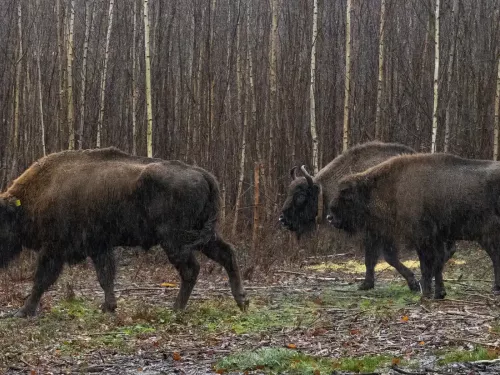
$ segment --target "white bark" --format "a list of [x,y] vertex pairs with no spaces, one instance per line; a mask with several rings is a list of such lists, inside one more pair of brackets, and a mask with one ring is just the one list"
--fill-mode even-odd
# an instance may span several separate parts
[[345,67],[346,71],[345,80],[344,105],[343,130],[343,151],[347,150],[349,143],[350,130],[349,129],[349,108],[350,86],[350,81],[351,49],[351,0],[347,0],[346,21],[346,42],[345,63]]
[[438,114],[437,112],[438,102],[438,90],[439,68],[439,25],[440,19],[439,14],[440,0],[436,0],[435,9],[435,35],[434,39],[435,47],[434,73],[434,95],[433,112],[432,135],[431,153],[436,153],[436,142],[438,126],[437,118]]
[[68,133],[69,137],[68,142],[68,149],[73,150],[75,145],[74,115],[73,92],[73,73],[72,69],[73,55],[73,47],[74,13],[75,15],[74,6],[74,0],[70,0],[68,13],[69,19],[68,32],[67,55],[67,94],[68,106],[67,110],[68,126]]
[[381,0],[380,20],[379,27],[379,44],[378,67],[377,96],[376,112],[375,129],[375,138],[381,140],[382,138],[381,117],[382,97],[382,93],[384,74],[384,49],[385,27],[386,0]]
[[143,4],[144,18],[144,26],[145,48],[146,81],[145,85],[146,93],[147,119],[147,157],[153,157],[152,146],[152,129],[153,125],[152,112],[151,87],[151,81],[150,58],[150,46],[149,37],[150,31],[148,5],[148,0],[144,0]]
[[104,65],[103,72],[101,78],[101,84],[100,91],[101,95],[100,100],[100,108],[98,122],[96,147],[99,148],[101,147],[101,137],[103,121],[104,114],[105,96],[105,92],[107,76],[107,68],[109,56],[109,46],[113,20],[113,16],[114,0],[110,0],[108,14],[108,26],[106,40],[105,48]]
[[313,14],[312,37],[311,59],[310,68],[310,128],[312,140],[312,157],[314,174],[317,174],[319,170],[318,137],[317,135],[316,120],[315,113],[316,109],[315,100],[315,86],[316,64],[316,44],[318,29],[318,24],[317,20],[318,16],[318,4],[317,0],[313,0]]

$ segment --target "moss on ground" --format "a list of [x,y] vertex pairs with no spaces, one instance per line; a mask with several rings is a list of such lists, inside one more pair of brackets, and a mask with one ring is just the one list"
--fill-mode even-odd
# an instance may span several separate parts
[[218,361],[214,369],[219,373],[231,371],[247,371],[258,370],[263,373],[274,374],[282,373],[293,374],[331,374],[334,370],[357,372],[372,372],[381,367],[386,367],[391,364],[392,359],[387,356],[369,356],[354,358],[345,358],[335,360],[311,356],[294,350],[283,348],[270,347],[249,351],[244,351],[230,355]]

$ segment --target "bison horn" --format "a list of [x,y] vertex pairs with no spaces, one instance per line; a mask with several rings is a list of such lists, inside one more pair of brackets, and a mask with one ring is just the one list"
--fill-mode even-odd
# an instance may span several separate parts
[[301,168],[300,168],[309,185],[312,186],[313,186],[313,181],[312,177],[307,171],[305,168],[305,165],[302,165]]
[[295,167],[292,167],[290,171],[290,175],[293,181],[294,180],[297,178],[296,171],[298,167],[297,166],[293,166]]

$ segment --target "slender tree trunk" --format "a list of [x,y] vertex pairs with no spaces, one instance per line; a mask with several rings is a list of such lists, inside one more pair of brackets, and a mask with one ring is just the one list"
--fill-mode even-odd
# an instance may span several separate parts
[[73,93],[73,73],[72,69],[73,55],[73,40],[74,18],[75,11],[74,8],[74,0],[70,0],[69,3],[68,17],[69,17],[68,33],[67,50],[67,95],[68,105],[67,103],[68,132],[69,137],[68,140],[68,149],[73,150],[75,146],[74,114]]
[[132,154],[137,156],[137,90],[138,92],[137,83],[137,75],[136,68],[137,64],[136,55],[137,23],[137,0],[133,0],[134,3],[133,8],[133,29],[132,52]]
[[232,229],[232,236],[235,237],[237,230],[237,225],[241,203],[245,170],[246,148],[246,138],[247,118],[246,113],[242,112],[244,106],[243,97],[244,99],[243,90],[243,82],[241,50],[241,45],[240,41],[241,37],[240,20],[238,19],[236,42],[237,60],[237,88],[238,110],[238,122],[242,122],[241,139],[240,156],[239,173],[237,194]]
[[311,58],[310,67],[310,128],[312,140],[312,154],[313,168],[314,174],[317,174],[319,170],[318,137],[317,135],[316,120],[315,86],[316,64],[316,45],[318,30],[317,20],[318,16],[318,1],[314,0],[313,5],[313,15],[312,38]]
[[495,100],[495,104],[494,125],[494,160],[498,160],[498,140],[499,136],[500,118],[500,58],[499,58],[497,70],[497,80]]
[[22,61],[23,55],[22,30],[22,9],[21,0],[18,1],[17,14],[18,38],[18,50],[16,64],[16,74],[14,96],[14,124],[12,146],[12,164],[11,168],[12,177],[17,174],[18,161],[19,155],[19,137],[20,115],[20,101],[21,79]]
[[435,9],[435,41],[434,39],[435,47],[435,51],[434,74],[434,93],[433,114],[432,137],[431,149],[431,153],[436,153],[436,142],[438,127],[438,115],[437,111],[438,107],[438,90],[439,68],[439,26],[440,18],[439,14],[440,4],[440,0],[436,0]]
[[[37,24],[37,20],[33,24],[37,42],[36,57],[37,70],[38,82],[38,96],[39,104],[40,126],[41,140],[42,150],[43,156],[46,156],[45,130],[44,119],[43,98],[42,89],[41,66],[40,62],[41,44],[40,36]],[[40,8],[40,0],[36,0],[36,4],[38,11]]]
[[351,0],[347,0],[346,21],[346,41],[345,64],[346,73],[345,76],[345,82],[344,105],[343,130],[343,151],[347,150],[349,145],[350,132],[349,125],[349,109],[350,87],[351,75],[350,77],[351,55]]
[[[275,128],[278,126],[278,120],[279,118],[277,100],[277,54],[278,32],[278,17],[279,11],[278,4],[278,0],[271,0],[272,23],[271,27],[270,44],[270,67],[269,71],[270,75],[270,104],[268,142],[269,147],[267,165],[265,169],[267,169],[267,179],[268,185],[266,189],[266,194],[268,197],[273,190],[274,173],[273,172],[275,164],[274,151],[275,146],[274,137]],[[270,218],[272,207],[268,206],[266,208],[266,219]],[[271,196],[271,202],[274,200]]]
[[150,47],[149,36],[150,32],[149,19],[148,12],[149,14],[149,0],[144,0],[143,4],[144,18],[144,26],[145,48],[146,81],[145,85],[146,95],[147,117],[147,156],[152,158],[153,154],[152,145],[153,147],[152,132],[153,124],[152,111],[151,88],[151,76],[150,53]]
[[58,55],[58,81],[59,87],[57,95],[58,100],[57,101],[56,127],[57,129],[57,145],[59,150],[63,149],[62,148],[62,129],[63,117],[62,112],[63,102],[63,98],[65,87],[64,76],[65,78],[65,72],[63,60],[63,47],[64,39],[63,26],[61,22],[62,16],[61,4],[61,0],[56,0],[57,33]]
[[379,40],[378,63],[378,70],[377,93],[376,113],[375,128],[375,138],[381,140],[383,139],[383,136],[381,120],[382,94],[384,75],[384,54],[385,22],[386,4],[386,0],[381,0],[380,18],[379,29]]
[[451,89],[452,80],[453,72],[453,67],[456,44],[456,40],[458,29],[458,20],[456,16],[458,12],[458,0],[453,0],[452,13],[451,18],[455,24],[453,26],[453,33],[451,43],[447,69],[447,84],[448,96],[445,114],[445,129],[444,148],[444,152],[449,152],[450,134],[450,106],[452,102],[452,99],[455,95],[454,90]]
[[98,122],[97,130],[97,134],[96,147],[99,148],[101,147],[101,139],[103,122],[104,114],[105,96],[105,92],[107,76],[107,68],[109,57],[109,46],[113,20],[113,16],[114,0],[110,0],[108,14],[108,26],[106,40],[105,49],[104,64],[103,71],[101,76],[100,99],[100,106]]
[[77,141],[78,149],[82,150],[83,146],[83,141],[85,118],[86,87],[87,79],[87,58],[88,54],[91,24],[93,21],[94,8],[95,4],[94,0],[85,0],[85,34],[83,48],[82,68],[81,75],[81,82],[80,105],[80,120],[79,127],[77,133]]

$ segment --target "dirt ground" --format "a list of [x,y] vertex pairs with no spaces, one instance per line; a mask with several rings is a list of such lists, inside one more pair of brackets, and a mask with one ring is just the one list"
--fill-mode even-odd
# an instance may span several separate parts
[[[178,287],[177,273],[160,255],[150,254],[121,258],[117,285],[118,307],[116,314],[102,314],[99,309],[103,294],[97,282],[92,266],[88,264],[67,268],[58,282],[43,298],[39,316],[29,319],[10,318],[29,293],[31,273],[24,260],[0,274],[0,374],[70,374],[77,373],[112,374],[262,374],[500,374],[500,364],[496,362],[500,352],[500,301],[491,294],[491,264],[484,251],[473,248],[462,248],[446,267],[447,298],[442,301],[422,300],[419,295],[409,291],[403,279],[382,261],[377,267],[377,282],[374,291],[357,291],[357,285],[364,272],[363,258],[347,254],[305,259],[300,266],[277,266],[266,272],[255,270],[245,285],[251,300],[249,311],[241,314],[231,296],[226,275],[221,268],[203,259],[199,280],[185,312],[175,314],[171,309]],[[405,263],[418,273],[418,261],[409,257]]]

